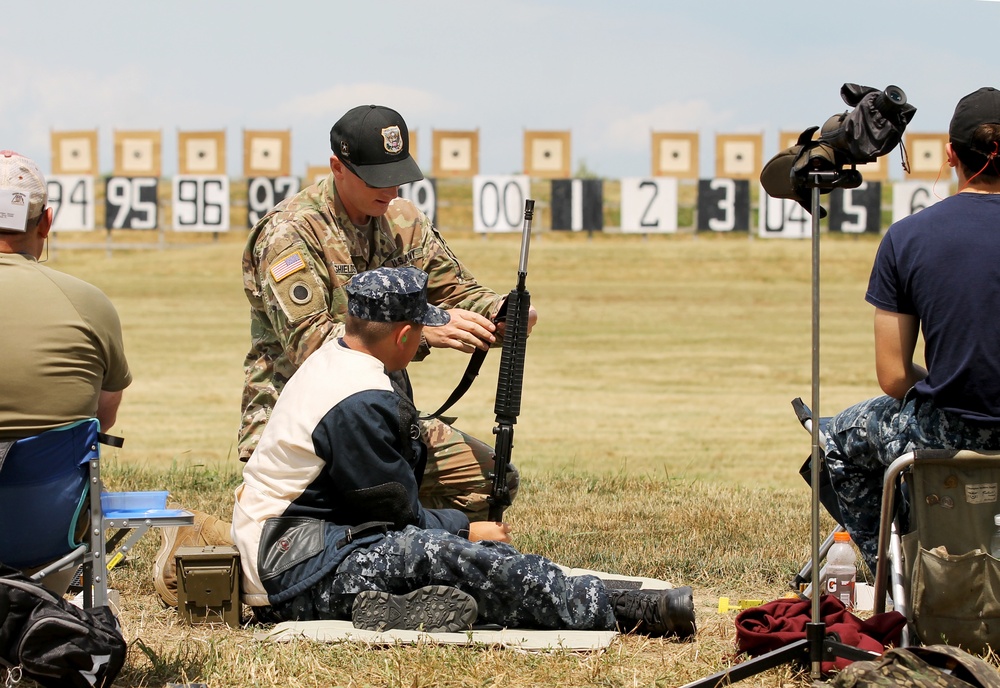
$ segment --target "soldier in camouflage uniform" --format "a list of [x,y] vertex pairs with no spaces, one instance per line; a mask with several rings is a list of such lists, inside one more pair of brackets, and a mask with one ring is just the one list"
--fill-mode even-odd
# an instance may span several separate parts
[[[355,275],[380,267],[414,266],[428,274],[428,299],[449,312],[452,320],[421,340],[414,360],[424,359],[432,348],[453,348],[468,353],[497,343],[504,326],[492,323],[506,298],[479,284],[449,248],[430,220],[409,201],[397,197],[397,186],[423,178],[408,150],[409,132],[400,114],[388,108],[372,105],[353,108],[331,128],[331,176],[279,204],[256,224],[249,236],[243,259],[244,288],[251,306],[251,347],[245,361],[246,374],[238,448],[239,459],[247,462],[256,447],[276,401],[289,378],[324,341],[343,335],[347,299],[344,287]],[[458,508],[474,520],[486,518],[494,455],[493,448],[437,419],[420,422],[421,438],[430,451],[420,497],[425,506]],[[161,530],[163,541],[154,565],[154,584],[164,603],[176,607],[176,579],[173,554],[177,547],[227,543],[227,525],[210,515],[197,513],[194,527]],[[512,465],[507,476],[512,499],[516,494],[520,477]],[[399,389],[410,389],[405,370],[393,376]],[[538,317],[533,306],[529,314],[529,331]]]
[[[345,285],[354,275],[379,267],[415,266],[428,274],[429,301],[451,312],[451,324],[423,340],[414,360],[426,358],[432,346],[471,351],[476,347],[485,348],[496,341],[494,319],[505,298],[479,284],[452,252],[427,217],[409,201],[396,197],[397,186],[423,178],[408,151],[408,132],[404,120],[392,109],[365,105],[349,111],[331,130],[331,176],[279,205],[257,223],[250,235],[243,260],[244,288],[251,305],[251,348],[245,361],[246,377],[238,451],[242,461],[250,457],[282,388],[301,363],[326,340],[343,334],[346,305]],[[421,422],[421,435],[431,452],[422,498],[427,506],[455,506],[476,519],[487,516],[488,477],[493,465],[492,448],[438,420]],[[511,487],[516,491],[518,474],[513,469],[510,474]]]
[[[997,279],[1000,248],[1000,91],[985,87],[960,100],[949,128],[948,163],[958,172],[959,193],[892,225],[881,242],[865,299],[875,307],[875,342],[877,378],[886,396],[865,401],[834,416],[828,428],[825,461],[845,524],[871,570],[875,571],[884,469],[897,457],[916,448],[972,449],[1000,449],[1000,318],[1000,283]],[[926,369],[912,360],[921,330],[925,341]]]
[[688,637],[695,629],[691,587],[652,591],[610,590],[595,576],[567,577],[559,566],[541,556],[520,554],[511,545],[507,524],[473,520],[455,508],[424,508],[417,494],[428,452],[417,428],[417,412],[407,395],[398,392],[388,375],[406,368],[420,344],[421,335],[448,324],[448,312],[427,304],[428,276],[414,267],[380,268],[360,273],[346,285],[347,315],[343,336],[326,340],[289,380],[244,471],[244,482],[236,491],[232,533],[241,555],[243,601],[253,606],[259,620],[274,621],[352,618],[356,627],[374,630],[397,628],[456,632],[478,621],[516,627],[639,630],[648,634]]

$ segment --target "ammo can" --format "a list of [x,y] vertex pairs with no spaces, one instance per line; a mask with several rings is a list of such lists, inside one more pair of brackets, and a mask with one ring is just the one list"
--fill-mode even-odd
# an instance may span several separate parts
[[239,552],[234,546],[181,547],[176,550],[175,558],[178,587],[178,613],[187,624],[225,623],[232,627],[239,627],[241,619],[240,594],[239,586],[240,574]]

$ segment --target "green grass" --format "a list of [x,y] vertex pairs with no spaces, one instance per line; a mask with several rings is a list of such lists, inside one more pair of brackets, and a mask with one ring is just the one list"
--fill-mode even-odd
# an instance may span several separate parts
[[[166,682],[203,681],[212,686],[474,686],[482,685],[677,686],[718,670],[733,662],[733,615],[716,612],[718,597],[772,599],[781,595],[809,551],[809,494],[796,471],[809,451],[809,436],[797,425],[788,402],[795,396],[810,397],[810,242],[688,234],[653,237],[542,233],[532,240],[527,285],[541,318],[528,343],[522,410],[516,426],[513,459],[522,472],[524,488],[508,514],[520,549],[544,554],[568,565],[665,578],[695,587],[699,632],[693,644],[626,637],[603,654],[523,654],[494,649],[422,646],[364,650],[356,646],[257,643],[249,629],[183,627],[174,611],[160,607],[149,578],[158,538],[146,536],[111,582],[123,594],[122,621],[132,649],[118,686],[162,685]],[[240,276],[240,234],[218,240],[188,239],[184,248],[156,251],[60,251],[50,265],[100,285],[119,307],[135,382],[126,392],[115,431],[127,439],[124,449],[106,454],[105,477],[114,488],[167,488],[183,504],[228,518],[240,468],[234,449],[249,325]],[[862,301],[876,238],[823,236],[822,407],[826,413],[876,393],[871,338],[872,310]],[[452,231],[448,242],[480,281],[504,293],[514,285],[519,248],[518,236],[479,237]],[[466,358],[454,352],[437,351],[411,368],[418,403],[426,409],[440,404],[461,375]],[[491,441],[498,354],[493,352],[473,388],[455,409],[463,429]],[[744,685],[809,685],[809,677],[782,666]]]

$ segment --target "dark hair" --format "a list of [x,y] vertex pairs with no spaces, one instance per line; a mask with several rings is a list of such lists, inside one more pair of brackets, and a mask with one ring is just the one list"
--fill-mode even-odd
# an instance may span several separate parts
[[370,347],[389,335],[399,323],[371,321],[348,314],[345,321],[345,333],[358,338],[366,346]]
[[[992,182],[1000,181],[1000,124],[986,123],[978,126],[975,130],[968,145],[952,141],[952,146],[967,178],[975,177],[983,181]],[[992,152],[997,154],[991,159],[988,155]]]

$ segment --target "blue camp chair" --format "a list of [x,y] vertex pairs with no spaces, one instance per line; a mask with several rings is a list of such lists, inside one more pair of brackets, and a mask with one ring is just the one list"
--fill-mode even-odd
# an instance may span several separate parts
[[[0,561],[19,569],[38,569],[31,576],[38,581],[59,572],[82,567],[83,602],[86,607],[105,605],[108,601],[107,584],[108,561],[117,563],[146,530],[152,527],[191,525],[194,515],[182,510],[153,509],[109,511],[103,508],[100,472],[100,443],[121,447],[122,439],[101,434],[97,419],[86,419],[10,443],[0,443]],[[104,535],[109,527],[116,531],[110,542],[113,549],[109,554]],[[104,499],[121,493],[104,493]]]

